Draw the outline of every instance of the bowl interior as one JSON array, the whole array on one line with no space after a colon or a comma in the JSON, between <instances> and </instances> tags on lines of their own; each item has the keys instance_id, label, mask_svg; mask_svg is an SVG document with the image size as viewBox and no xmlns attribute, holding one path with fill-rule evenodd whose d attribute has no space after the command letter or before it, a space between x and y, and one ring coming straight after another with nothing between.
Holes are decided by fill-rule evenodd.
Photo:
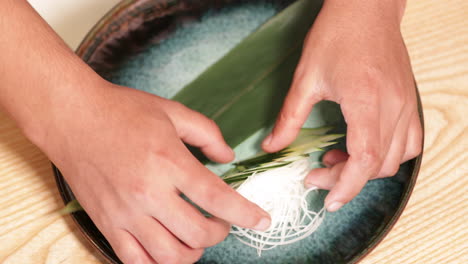
<instances>
[{"instance_id":1,"label":"bowl interior","mask_svg":"<svg viewBox=\"0 0 468 264\"><path fill-rule=\"evenodd\" d=\"M191 81L267 20L293 1L276 1L126 1L114 8L90 33L78 50L78 54L101 75L112 82L135 88L164 97L170 98ZM263 252L259 259L255 250L244 245L231 236L221 243L206 250L199 263L351 263L357 261L379 242L398 218L412 189L419 166L420 158L404 163L395 177L370 181L356 198L336 213L327 214L323 223L315 233L300 242ZM331 102L321 102L314 108L305 126L314 127L325 125L334 125L337 132L345 132L346 127L338 105ZM118 259L105 239L85 212L77 212L72 215L88 239L113 263L119 263ZM235 149L238 158L248 157L259 150L258 143L267 132L267 128L253 135ZM74 198L72 193L59 171L55 168L58 185L65 203ZM219 174L229 167L210 163L209 168ZM311 159L318 161L322 152L311 155ZM316 203L323 203L324 192L316 199ZM338 147L344 149L345 144L344 140L339 143Z\"/></svg>"}]
</instances>

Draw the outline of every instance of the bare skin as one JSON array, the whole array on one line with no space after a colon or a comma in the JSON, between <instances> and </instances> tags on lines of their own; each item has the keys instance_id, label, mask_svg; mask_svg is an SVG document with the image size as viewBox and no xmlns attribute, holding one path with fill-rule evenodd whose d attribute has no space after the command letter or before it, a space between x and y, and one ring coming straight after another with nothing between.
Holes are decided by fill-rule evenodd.
<instances>
[{"instance_id":1,"label":"bare skin","mask_svg":"<svg viewBox=\"0 0 468 264\"><path fill-rule=\"evenodd\" d=\"M270 221L268 214L236 193L195 159L182 143L199 147L211 159L218 162L229 162L235 155L225 142L216 124L202 115L172 101L133 89L112 84L102 79L76 56L24 0L4 0L0 5L0 80L0 105L16 122L26 136L43 151L62 171L84 208L109 241L119 257L126 263L192 263L199 259L204 249L223 240L228 233L230 224L262 230L268 228ZM305 183L332 189L326 201L329 211L339 209L333 203L344 204L353 198L368 180L392 175L400 163L420 153L421 131L416 111L416 100L410 64L398 26L405 6L401 1L346 1L350 5L332 0L327 0L325 5L306 42L303 55L292 86L271 138L263 146L266 151L276 151L286 146L293 140L314 103L322 99L334 100L341 104L348 126L348 154L336 151L329 152L323 159L330 167L312 171ZM181 192L216 217L208 219L178 196Z\"/></svg>"},{"instance_id":2,"label":"bare skin","mask_svg":"<svg viewBox=\"0 0 468 264\"><path fill-rule=\"evenodd\" d=\"M0 75L1 83L0 104L18 124L26 136L44 151L63 173L80 202L121 259L126 263L192 263L199 259L204 249L221 241L228 235L229 223L261 230L268 228L270 221L269 215L254 204L249 202L207 169L192 156L183 142L199 147L210 158L218 162L228 162L234 158L234 154L224 140L216 124L204 116L177 103L133 89L112 84L102 79L77 57L33 10L26 1L4 0L0 9L0 30L5 37L0 38ZM181 192L216 217L207 219L193 207L178 196Z\"/></svg>"},{"instance_id":3,"label":"bare skin","mask_svg":"<svg viewBox=\"0 0 468 264\"><path fill-rule=\"evenodd\" d=\"M264 150L271 152L277 151L287 146L293 141L311 110L314 104L322 100L330 100L339 103L348 126L347 135L347 144L348 154L337 151L331 151L325 155L324 162L330 167L311 171L306 180L306 185L314 185L331 190L325 201L328 211L335 211L348 202L358 194L368 180L392 176L397 172L400 164L417 156L421 151L422 131L417 110L416 92L409 58L400 31L400 24L403 13L405 1L349 1L327 0L322 10L308 35L301 59L295 74L294 80L272 134L263 143Z\"/></svg>"}]
</instances>

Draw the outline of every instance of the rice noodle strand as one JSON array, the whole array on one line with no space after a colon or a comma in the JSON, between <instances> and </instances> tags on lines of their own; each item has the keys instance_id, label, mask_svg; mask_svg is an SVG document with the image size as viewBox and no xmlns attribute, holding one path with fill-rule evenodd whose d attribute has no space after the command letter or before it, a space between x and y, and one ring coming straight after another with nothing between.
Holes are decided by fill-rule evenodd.
<instances>
[{"instance_id":1,"label":"rice noodle strand","mask_svg":"<svg viewBox=\"0 0 468 264\"><path fill-rule=\"evenodd\" d=\"M232 226L231 233L241 242L256 249L260 257L263 250L269 250L281 245L291 244L305 238L314 232L323 221L325 214L325 208L323 207L317 211L310 209L307 197L312 192L317 192L318 188L314 187L306 189L303 182L309 171L310 164L307 158L302 158L288 165L252 175L236 189L239 193L252 202L255 203L270 214L272 222L270 228L265 231L261 231L253 230L236 226Z\"/></svg>"}]
</instances>

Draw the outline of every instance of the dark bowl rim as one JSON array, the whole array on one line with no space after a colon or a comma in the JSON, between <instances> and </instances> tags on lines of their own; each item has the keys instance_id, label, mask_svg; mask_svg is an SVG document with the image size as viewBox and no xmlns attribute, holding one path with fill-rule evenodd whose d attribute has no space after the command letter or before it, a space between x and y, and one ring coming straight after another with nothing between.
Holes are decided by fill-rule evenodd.
<instances>
[{"instance_id":1,"label":"dark bowl rim","mask_svg":"<svg viewBox=\"0 0 468 264\"><path fill-rule=\"evenodd\" d=\"M409 182L405 185L400 202L396 211L384 228L377 232L375 236L370 241L367 247L363 248L361 252L348 262L348 264L358 263L375 249L389 233L401 216L408 203L415 186L422 163L423 151L422 153L412 160L414 167ZM123 0L110 9L89 31L76 49L75 53L79 56L83 57L91 42L101 30L111 23L112 18L121 12L125 11L127 7L137 3L140 0ZM112 264L117 263L112 256L97 244L88 230L84 228L77 218L76 213L70 215L80 231L93 247L104 256L105 261ZM63 176L57 167L52 163L52 167L56 182L57 188L65 205L75 198L70 194L70 190ZM422 140L422 149L424 149L425 133L424 121L421 98L418 90L416 81L414 81L417 95L418 111L422 128L423 135Z\"/></svg>"}]
</instances>

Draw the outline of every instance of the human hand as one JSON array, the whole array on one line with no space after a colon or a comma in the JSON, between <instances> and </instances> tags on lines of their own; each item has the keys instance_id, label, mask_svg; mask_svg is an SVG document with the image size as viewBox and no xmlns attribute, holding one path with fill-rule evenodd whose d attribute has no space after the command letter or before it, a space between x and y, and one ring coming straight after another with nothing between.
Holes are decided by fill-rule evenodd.
<instances>
[{"instance_id":1,"label":"human hand","mask_svg":"<svg viewBox=\"0 0 468 264\"><path fill-rule=\"evenodd\" d=\"M301 59L296 71L293 82L271 135L265 139L262 146L265 151L274 152L286 147L294 140L314 105L321 100L330 100L339 103L348 126L347 133L347 148L348 154L335 150L328 152L322 160L329 167L311 171L304 184L332 190L324 201L328 211L335 211L348 202L358 194L368 180L391 176L396 173L401 163L413 158L421 152L422 138L422 131L417 109L416 92L409 58L399 28L403 7L395 1L337 1L329 0L325 3L306 40Z\"/></svg>"},{"instance_id":2,"label":"human hand","mask_svg":"<svg viewBox=\"0 0 468 264\"><path fill-rule=\"evenodd\" d=\"M270 216L254 204L249 202L196 160L182 142L198 147L211 159L218 162L228 162L234 158L234 153L225 142L216 124L201 114L187 108L181 104L133 89L122 87L100 80L89 89L68 90L61 101L61 109L53 114L46 138L38 143L61 171L83 207L96 225L108 240L119 257L125 263L193 263L199 259L205 247L215 245L226 237L230 228L228 223L261 230L268 228ZM206 218L194 207L180 197L181 192L215 217ZM84 96L76 95L86 90Z\"/></svg>"}]
</instances>

